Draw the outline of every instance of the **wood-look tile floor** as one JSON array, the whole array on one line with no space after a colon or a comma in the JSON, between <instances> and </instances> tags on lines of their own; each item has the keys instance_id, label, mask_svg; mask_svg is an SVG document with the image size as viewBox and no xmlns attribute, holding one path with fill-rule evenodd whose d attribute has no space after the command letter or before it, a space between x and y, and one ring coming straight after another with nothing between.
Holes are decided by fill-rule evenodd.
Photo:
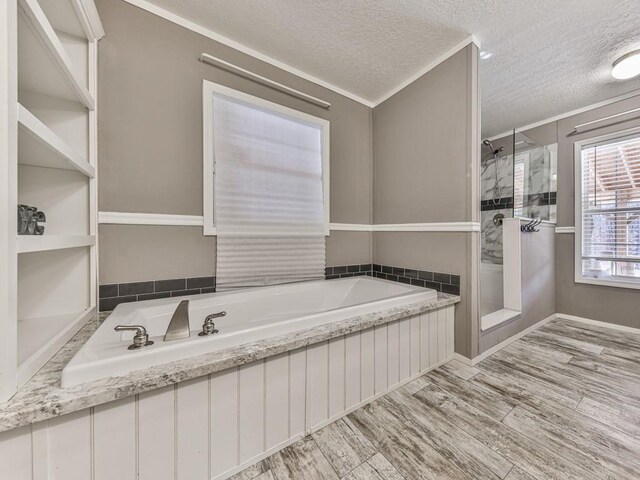
<instances>
[{"instance_id":1,"label":"wood-look tile floor","mask_svg":"<svg viewBox=\"0 0 640 480\"><path fill-rule=\"evenodd\" d=\"M473 367L453 361L384 396L233 477L237 480L334 479L358 480L459 479L640 479L640 335L628 333L566 320L554 320Z\"/></svg>"}]
</instances>

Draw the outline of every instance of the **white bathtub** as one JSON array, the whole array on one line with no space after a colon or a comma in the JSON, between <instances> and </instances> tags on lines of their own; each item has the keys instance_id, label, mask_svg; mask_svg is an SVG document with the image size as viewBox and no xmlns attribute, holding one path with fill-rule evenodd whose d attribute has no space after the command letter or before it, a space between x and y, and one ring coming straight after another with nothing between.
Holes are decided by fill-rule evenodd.
<instances>
[{"instance_id":1,"label":"white bathtub","mask_svg":"<svg viewBox=\"0 0 640 480\"><path fill-rule=\"evenodd\" d=\"M154 366L301 330L363 314L436 298L437 291L368 277L354 277L327 281L323 280L294 284L149 301L119 305L71 360L62 372L62 386L66 387L107 377L125 375L130 372ZM190 299L189 311L191 336L187 339L164 342L163 337L173 313L181 300ZM114 332L115 325L143 325L155 344L136 350L127 350L134 334ZM197 336L206 315L225 310L227 315L214 321L220 333L210 336Z\"/></svg>"}]
</instances>

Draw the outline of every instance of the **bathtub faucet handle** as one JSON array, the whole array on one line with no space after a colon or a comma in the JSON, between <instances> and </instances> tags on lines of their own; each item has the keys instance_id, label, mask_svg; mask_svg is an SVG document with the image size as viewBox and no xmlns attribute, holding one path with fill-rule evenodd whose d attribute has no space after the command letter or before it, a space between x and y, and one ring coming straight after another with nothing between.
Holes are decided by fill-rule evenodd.
<instances>
[{"instance_id":1,"label":"bathtub faucet handle","mask_svg":"<svg viewBox=\"0 0 640 480\"><path fill-rule=\"evenodd\" d=\"M215 327L215 323L212 321L216 318L222 317L226 316L226 311L221 311L208 315L205 319L202 327L202 331L197 335L204 336L211 335L219 332Z\"/></svg>"},{"instance_id":2,"label":"bathtub faucet handle","mask_svg":"<svg viewBox=\"0 0 640 480\"><path fill-rule=\"evenodd\" d=\"M144 327L139 325L119 325L113 328L116 331L134 331L136 332L133 338L133 344L129 345L128 349L132 350L152 345L155 343L149 340L149 336Z\"/></svg>"}]
</instances>

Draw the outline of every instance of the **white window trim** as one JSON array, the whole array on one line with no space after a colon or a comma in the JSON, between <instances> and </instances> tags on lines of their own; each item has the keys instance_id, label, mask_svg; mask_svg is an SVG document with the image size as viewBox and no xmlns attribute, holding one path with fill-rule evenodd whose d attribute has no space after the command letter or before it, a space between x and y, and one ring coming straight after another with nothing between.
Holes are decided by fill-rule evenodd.
<instances>
[{"instance_id":1,"label":"white window trim","mask_svg":"<svg viewBox=\"0 0 640 480\"><path fill-rule=\"evenodd\" d=\"M583 276L582 271L582 150L587 147L618 138L640 133L640 127L637 127L574 142L574 168L575 196L574 200L575 224L575 246L574 250L575 254L574 262L575 278L576 283L588 284L613 287L633 289L640 289L640 280L606 279L596 279Z\"/></svg>"},{"instance_id":2,"label":"white window trim","mask_svg":"<svg viewBox=\"0 0 640 480\"><path fill-rule=\"evenodd\" d=\"M330 121L307 114L227 87L203 79L203 218L203 235L208 236L216 236L217 232L214 219L214 179L215 167L213 155L214 150L213 129L213 110L211 100L214 93L240 100L244 102L317 125L322 129L322 167L325 235L329 236L330 230Z\"/></svg>"}]
</instances>

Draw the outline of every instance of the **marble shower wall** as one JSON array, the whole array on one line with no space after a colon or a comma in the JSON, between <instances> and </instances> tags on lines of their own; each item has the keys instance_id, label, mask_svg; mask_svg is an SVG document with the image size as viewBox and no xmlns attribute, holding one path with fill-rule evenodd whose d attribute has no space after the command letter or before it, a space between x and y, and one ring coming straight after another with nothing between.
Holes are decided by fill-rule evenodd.
<instances>
[{"instance_id":1,"label":"marble shower wall","mask_svg":"<svg viewBox=\"0 0 640 480\"><path fill-rule=\"evenodd\" d=\"M517 216L529 218L539 218L555 222L557 215L556 203L557 183L557 143L545 146L532 148L516 153L516 166L522 165L524 172L523 191L524 195L522 208L516 211Z\"/></svg>"},{"instance_id":2,"label":"marble shower wall","mask_svg":"<svg viewBox=\"0 0 640 480\"><path fill-rule=\"evenodd\" d=\"M483 157L481 173L481 261L485 263L502 264L503 255L502 236L502 227L495 225L493 220L495 216L500 214L509 217L513 217L513 155L498 156L497 159L490 154Z\"/></svg>"},{"instance_id":3,"label":"marble shower wall","mask_svg":"<svg viewBox=\"0 0 640 480\"><path fill-rule=\"evenodd\" d=\"M494 218L499 214L509 217L541 218L545 220L556 221L557 166L557 144L542 146L531 145L525 137L524 148L516 149L515 164L511 154L502 155L495 159L493 155L488 153L483 156L481 174L481 230L482 262L502 265L502 227L494 223ZM514 196L514 178L516 195Z\"/></svg>"}]
</instances>

